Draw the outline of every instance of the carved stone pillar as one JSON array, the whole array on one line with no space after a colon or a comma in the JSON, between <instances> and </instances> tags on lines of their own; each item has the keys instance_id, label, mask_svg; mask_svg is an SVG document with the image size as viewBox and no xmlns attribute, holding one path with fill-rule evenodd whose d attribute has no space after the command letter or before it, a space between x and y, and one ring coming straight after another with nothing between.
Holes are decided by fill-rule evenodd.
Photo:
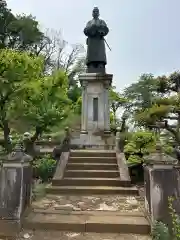
<instances>
[{"instance_id":1,"label":"carved stone pillar","mask_svg":"<svg viewBox=\"0 0 180 240\"><path fill-rule=\"evenodd\" d=\"M81 121L81 133L83 134L87 134L87 116L88 108L87 93L87 83L86 81L82 81L81 86L82 84L82 106Z\"/></svg>"},{"instance_id":2,"label":"carved stone pillar","mask_svg":"<svg viewBox=\"0 0 180 240\"><path fill-rule=\"evenodd\" d=\"M104 86L104 131L105 133L109 133L110 131L110 112L109 107L110 109L109 102L109 91L110 83L109 81L105 81Z\"/></svg>"}]
</instances>

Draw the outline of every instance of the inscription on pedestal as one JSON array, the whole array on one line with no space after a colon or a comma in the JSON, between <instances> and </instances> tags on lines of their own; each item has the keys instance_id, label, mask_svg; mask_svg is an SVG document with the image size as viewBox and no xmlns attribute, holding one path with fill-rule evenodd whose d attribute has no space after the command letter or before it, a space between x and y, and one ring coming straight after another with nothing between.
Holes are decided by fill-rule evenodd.
<instances>
[{"instance_id":1,"label":"inscription on pedestal","mask_svg":"<svg viewBox=\"0 0 180 240\"><path fill-rule=\"evenodd\" d=\"M97 98L93 98L93 121L98 121L98 98L96 97Z\"/></svg>"}]
</instances>

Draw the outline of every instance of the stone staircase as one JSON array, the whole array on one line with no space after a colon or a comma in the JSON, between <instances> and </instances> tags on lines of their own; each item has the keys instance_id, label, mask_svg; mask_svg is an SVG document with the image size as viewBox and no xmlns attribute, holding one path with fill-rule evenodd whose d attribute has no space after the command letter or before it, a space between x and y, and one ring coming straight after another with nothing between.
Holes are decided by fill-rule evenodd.
<instances>
[{"instance_id":1,"label":"stone staircase","mask_svg":"<svg viewBox=\"0 0 180 240\"><path fill-rule=\"evenodd\" d=\"M137 234L148 235L150 231L150 226L143 211L143 203L139 196L137 188L131 185L130 181L121 179L119 168L117 162L115 151L85 150L75 150L70 152L70 155L62 178L57 177L52 180L52 185L47 187L47 196L39 201L34 203L30 212L24 220L24 228L28 229L43 230L43 229L50 230L76 232L112 233L125 234Z\"/></svg>"}]
</instances>

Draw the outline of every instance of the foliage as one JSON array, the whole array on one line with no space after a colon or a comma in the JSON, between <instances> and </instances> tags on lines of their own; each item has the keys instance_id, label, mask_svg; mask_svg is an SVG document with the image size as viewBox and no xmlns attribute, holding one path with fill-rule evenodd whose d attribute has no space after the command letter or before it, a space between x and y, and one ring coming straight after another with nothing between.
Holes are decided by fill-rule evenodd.
<instances>
[{"instance_id":1,"label":"foliage","mask_svg":"<svg viewBox=\"0 0 180 240\"><path fill-rule=\"evenodd\" d=\"M173 228L172 227L173 234L175 238L175 240L179 240L180 238L180 216L178 215L173 207L173 203L175 200L175 198L171 197L169 197L169 205L170 213L172 218L172 222Z\"/></svg>"},{"instance_id":2,"label":"foliage","mask_svg":"<svg viewBox=\"0 0 180 240\"><path fill-rule=\"evenodd\" d=\"M7 8L7 6L6 1L0 1L0 49L5 48L6 46L7 39L11 32L11 22L15 20L15 18L13 14L12 14L10 9Z\"/></svg>"},{"instance_id":3,"label":"foliage","mask_svg":"<svg viewBox=\"0 0 180 240\"><path fill-rule=\"evenodd\" d=\"M79 97L75 103L73 105L74 112L79 115L81 114L82 106L82 97Z\"/></svg>"},{"instance_id":4,"label":"foliage","mask_svg":"<svg viewBox=\"0 0 180 240\"><path fill-rule=\"evenodd\" d=\"M24 15L18 15L16 16L14 21L11 22L11 34L7 42L8 43L8 47L19 50L34 51L34 49L39 42L40 42L43 37L43 33L39 30L38 24L39 25L38 21L31 15L26 15L22 14Z\"/></svg>"},{"instance_id":5,"label":"foliage","mask_svg":"<svg viewBox=\"0 0 180 240\"><path fill-rule=\"evenodd\" d=\"M149 100L142 96L148 96L148 94L144 92L144 88L142 87L142 83L146 84L146 79L137 83L137 84L141 91L141 107L137 109L134 112L134 119L138 124L140 126L151 129L158 129L156 128L164 129L170 133L173 137L176 143L180 145L180 98L179 94L180 84L180 72L175 72L167 76L160 76L156 78L152 77L153 84L153 88L149 87L151 86L147 84L147 88L149 88L150 95L149 96ZM171 122L168 120L174 120ZM148 104L147 106L147 102L149 102ZM143 105L146 107L142 107ZM137 101L134 102L137 103ZM135 89L134 90L136 93Z\"/></svg>"},{"instance_id":6,"label":"foliage","mask_svg":"<svg viewBox=\"0 0 180 240\"><path fill-rule=\"evenodd\" d=\"M117 112L121 107L121 110L127 105L128 101L128 99L124 97L118 92L116 92L115 87L112 87L110 90L110 104L111 116L113 119L112 121L114 125L117 125Z\"/></svg>"},{"instance_id":7,"label":"foliage","mask_svg":"<svg viewBox=\"0 0 180 240\"><path fill-rule=\"evenodd\" d=\"M71 86L68 90L68 97L73 103L77 103L78 102L80 97L81 97L81 92L82 92L80 87L76 84L73 86Z\"/></svg>"},{"instance_id":8,"label":"foliage","mask_svg":"<svg viewBox=\"0 0 180 240\"><path fill-rule=\"evenodd\" d=\"M25 50L33 51L36 45L40 43L40 42L43 37L43 33L39 30L38 23L33 16L29 15L19 15L15 16L7 6L6 1L1 1L0 4L0 48L5 48L7 47L12 49Z\"/></svg>"},{"instance_id":9,"label":"foliage","mask_svg":"<svg viewBox=\"0 0 180 240\"><path fill-rule=\"evenodd\" d=\"M130 108L131 112L135 113L150 107L152 105L152 101L156 94L157 85L156 80L152 74L142 74L137 82L132 84L124 90L124 96L129 99L130 105L131 103Z\"/></svg>"},{"instance_id":10,"label":"foliage","mask_svg":"<svg viewBox=\"0 0 180 240\"><path fill-rule=\"evenodd\" d=\"M133 133L129 141L125 146L124 151L127 158L127 162L131 165L131 164L140 163L143 161L143 156L148 154L154 149L156 140L154 133L145 131L139 131Z\"/></svg>"},{"instance_id":11,"label":"foliage","mask_svg":"<svg viewBox=\"0 0 180 240\"><path fill-rule=\"evenodd\" d=\"M153 223L152 235L152 239L155 240L171 240L171 239L168 228L165 224L159 221L155 221L154 225Z\"/></svg>"},{"instance_id":12,"label":"foliage","mask_svg":"<svg viewBox=\"0 0 180 240\"><path fill-rule=\"evenodd\" d=\"M20 103L21 99L22 98L18 98L24 94L26 86L32 81L36 81L41 75L43 63L42 65L42 59L39 57L34 57L29 54L25 52L21 52L9 49L3 49L0 53L0 127L4 133L4 138L7 151L8 149L9 143L8 139L10 131L9 121L13 119L13 112L12 110L15 103L16 102Z\"/></svg>"},{"instance_id":13,"label":"foliage","mask_svg":"<svg viewBox=\"0 0 180 240\"><path fill-rule=\"evenodd\" d=\"M175 240L179 240L180 238L180 219L179 215L178 215L173 207L173 203L175 200L175 198L174 197L170 197L168 198L170 214L172 218L172 236L170 236L169 230L167 226L163 223L159 221L156 221L154 224L152 231L152 239L155 240L171 240L171 239Z\"/></svg>"},{"instance_id":14,"label":"foliage","mask_svg":"<svg viewBox=\"0 0 180 240\"><path fill-rule=\"evenodd\" d=\"M79 74L85 72L85 55L84 47L80 44L69 44L63 39L61 33L50 29L46 32L42 32L39 27L39 22L31 15L20 14L15 16L7 6L6 1L0 1L0 48L3 49L0 54L0 108L0 127L3 131L5 141L1 139L0 142L10 152L10 145L9 136L11 128L15 129L17 133L27 131L31 132L35 129L36 139L43 131L48 132L55 125L59 127L62 122L73 113L77 115L81 114L81 88L77 80Z\"/></svg>"},{"instance_id":15,"label":"foliage","mask_svg":"<svg viewBox=\"0 0 180 240\"><path fill-rule=\"evenodd\" d=\"M52 75L43 77L31 82L26 84L26 87L22 97L24 101L15 104L16 117L23 122L24 120L27 125L29 125L32 127L37 127L41 129L41 132L48 131L49 127L51 127L55 125L62 120L67 117L71 101L67 98L67 79L65 74L61 71L55 71ZM22 116L22 112L24 113Z\"/></svg>"},{"instance_id":16,"label":"foliage","mask_svg":"<svg viewBox=\"0 0 180 240\"><path fill-rule=\"evenodd\" d=\"M42 158L36 159L33 163L33 169L36 177L41 179L43 181L41 182L46 182L51 179L52 179L55 171L56 166L56 162L51 156L47 155Z\"/></svg>"}]
</instances>

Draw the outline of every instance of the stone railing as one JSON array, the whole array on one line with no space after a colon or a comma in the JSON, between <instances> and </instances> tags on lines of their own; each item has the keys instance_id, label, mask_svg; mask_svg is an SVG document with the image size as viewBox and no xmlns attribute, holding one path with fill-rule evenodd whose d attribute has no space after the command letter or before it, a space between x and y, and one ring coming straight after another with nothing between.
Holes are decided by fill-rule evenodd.
<instances>
[{"instance_id":1,"label":"stone railing","mask_svg":"<svg viewBox=\"0 0 180 240\"><path fill-rule=\"evenodd\" d=\"M6 156L1 156L0 160L2 164L0 167L0 221L0 236L13 237L20 231L21 227L21 220L26 210L29 206L31 202L32 180L32 168L31 163L34 158L26 154L23 150L23 144L19 144L12 153ZM57 160L56 174L60 168L63 173L68 159L70 138L69 140L69 132L67 128L65 130L65 137L59 146L54 149L53 153L58 161Z\"/></svg>"},{"instance_id":2,"label":"stone railing","mask_svg":"<svg viewBox=\"0 0 180 240\"><path fill-rule=\"evenodd\" d=\"M67 127L65 130L65 136L63 140L60 145L54 148L53 152L53 156L57 161L56 170L53 179L54 180L58 179L58 180L63 178L64 171L66 167L69 158L70 152L70 137L69 130Z\"/></svg>"},{"instance_id":3,"label":"stone railing","mask_svg":"<svg viewBox=\"0 0 180 240\"><path fill-rule=\"evenodd\" d=\"M1 188L0 195L0 236L13 237L20 230L21 226L21 219L26 209L31 203L31 198L32 170L30 162L31 162L32 158L23 152L22 148L18 147L12 153L7 156L4 156L3 159L1 157L2 165L0 171L0 190Z\"/></svg>"},{"instance_id":4,"label":"stone railing","mask_svg":"<svg viewBox=\"0 0 180 240\"><path fill-rule=\"evenodd\" d=\"M148 156L149 160L145 162L144 167L144 181L145 195L144 193L145 208L150 221L152 225L155 221L160 221L164 223L168 226L171 232L172 226L172 219L170 214L169 203L169 198L172 197L174 198L173 207L176 213L180 216L180 167L176 160L162 153L154 153ZM149 159L153 156L153 160ZM165 157L167 159L164 161Z\"/></svg>"},{"instance_id":5,"label":"stone railing","mask_svg":"<svg viewBox=\"0 0 180 240\"><path fill-rule=\"evenodd\" d=\"M54 158L57 160L59 160L60 157L62 152L68 152L70 149L70 131L68 127L66 127L65 130L65 134L64 138L59 145L55 146L52 153Z\"/></svg>"},{"instance_id":6,"label":"stone railing","mask_svg":"<svg viewBox=\"0 0 180 240\"><path fill-rule=\"evenodd\" d=\"M115 145L116 152L117 162L121 178L121 180L130 182L131 180L128 167L126 161L125 155L124 154L121 150L120 145L121 137L120 130L121 129L117 128L116 137L116 147Z\"/></svg>"}]
</instances>

